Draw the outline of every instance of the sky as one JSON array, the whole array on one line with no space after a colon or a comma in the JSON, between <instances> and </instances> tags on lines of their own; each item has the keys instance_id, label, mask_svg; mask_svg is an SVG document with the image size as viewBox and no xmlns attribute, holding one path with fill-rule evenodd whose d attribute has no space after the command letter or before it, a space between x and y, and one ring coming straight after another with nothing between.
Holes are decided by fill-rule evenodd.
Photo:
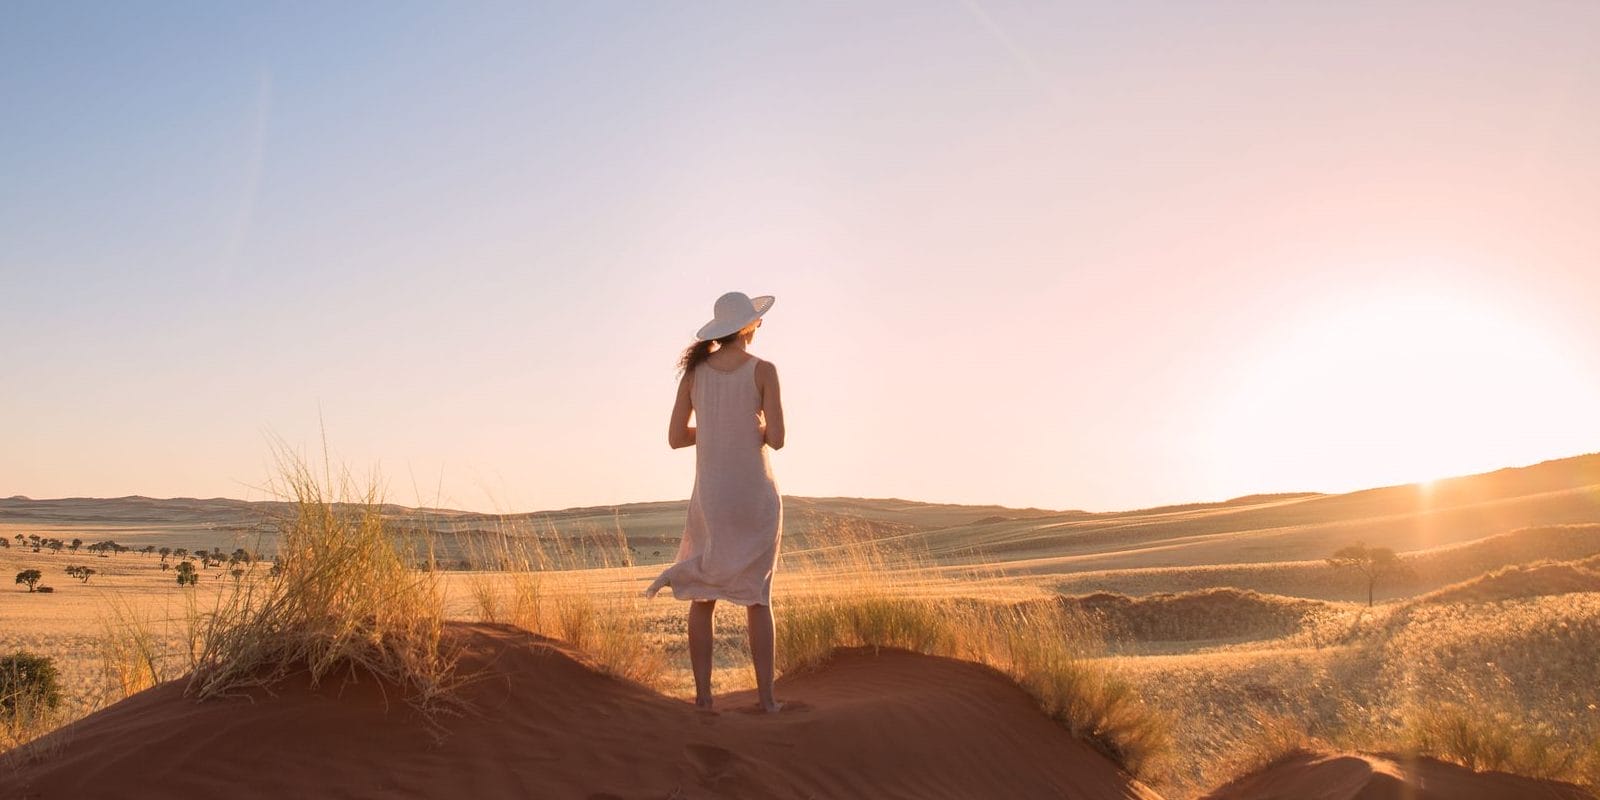
<instances>
[{"instance_id":1,"label":"sky","mask_svg":"<svg viewBox=\"0 0 1600 800\"><path fill-rule=\"evenodd\" d=\"M771 460L784 494L1113 510L1277 491L1343 491L1600 452L1600 3L1574 2L1323 2L497 3L7 3L0 7L0 495L266 497L274 441L380 479L391 502L505 512L688 497L694 454L665 444L679 354L725 290L777 296L750 350L778 366L789 441Z\"/></svg>"}]
</instances>

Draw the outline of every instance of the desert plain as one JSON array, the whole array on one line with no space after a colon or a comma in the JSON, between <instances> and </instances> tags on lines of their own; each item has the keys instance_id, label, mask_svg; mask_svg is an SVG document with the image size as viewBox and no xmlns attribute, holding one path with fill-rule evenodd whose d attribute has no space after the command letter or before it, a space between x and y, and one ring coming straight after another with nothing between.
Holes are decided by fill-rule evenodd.
<instances>
[{"instance_id":1,"label":"desert plain","mask_svg":"<svg viewBox=\"0 0 1600 800\"><path fill-rule=\"evenodd\" d=\"M783 713L751 714L753 681L738 607L718 607L714 714L693 710L682 603L638 594L675 552L686 506L670 501L501 515L368 504L433 599L453 656L442 712L382 676L336 666L316 682L296 669L201 700L189 674L205 662L208 626L242 596L278 581L279 542L295 503L152 498L0 499L0 573L39 572L47 593L8 580L0 594L0 656L22 650L51 658L59 671L62 704L26 725L9 726L0 797L309 796L370 797L1113 797L1166 798L1591 797L1600 782L1600 454L1480 474L1341 494L1279 494L1115 513L934 504L892 499L785 497L783 553L775 580ZM1395 558L1329 560L1353 547ZM349 593L377 591L355 572Z\"/></svg>"}]
</instances>

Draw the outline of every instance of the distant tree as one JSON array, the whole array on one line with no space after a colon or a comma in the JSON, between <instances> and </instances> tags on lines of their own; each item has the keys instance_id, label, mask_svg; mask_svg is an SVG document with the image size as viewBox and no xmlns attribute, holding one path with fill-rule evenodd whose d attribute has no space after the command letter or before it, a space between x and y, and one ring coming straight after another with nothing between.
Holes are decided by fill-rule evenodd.
<instances>
[{"instance_id":1,"label":"distant tree","mask_svg":"<svg viewBox=\"0 0 1600 800\"><path fill-rule=\"evenodd\" d=\"M165 565L166 560L172 553L172 548L164 546L159 548L158 552L161 557L161 562Z\"/></svg>"},{"instance_id":2,"label":"distant tree","mask_svg":"<svg viewBox=\"0 0 1600 800\"><path fill-rule=\"evenodd\" d=\"M140 549L141 554L148 555L154 553L156 549L154 545L148 545Z\"/></svg>"},{"instance_id":3,"label":"distant tree","mask_svg":"<svg viewBox=\"0 0 1600 800\"><path fill-rule=\"evenodd\" d=\"M237 583L245 574L245 569L238 567L234 567L230 572L231 575Z\"/></svg>"},{"instance_id":4,"label":"distant tree","mask_svg":"<svg viewBox=\"0 0 1600 800\"><path fill-rule=\"evenodd\" d=\"M178 548L173 551L174 555L181 560L188 555L188 550L185 548Z\"/></svg>"},{"instance_id":5,"label":"distant tree","mask_svg":"<svg viewBox=\"0 0 1600 800\"><path fill-rule=\"evenodd\" d=\"M159 565L159 566L162 571L167 571L171 569L171 565L163 560Z\"/></svg>"},{"instance_id":6,"label":"distant tree","mask_svg":"<svg viewBox=\"0 0 1600 800\"><path fill-rule=\"evenodd\" d=\"M30 593L35 591L37 585L43 576L41 571L36 569L28 569L20 572L16 575L15 583L19 585L26 585Z\"/></svg>"},{"instance_id":7,"label":"distant tree","mask_svg":"<svg viewBox=\"0 0 1600 800\"><path fill-rule=\"evenodd\" d=\"M86 583L93 574L97 574L97 570L87 566L68 566L67 573L70 577L75 577Z\"/></svg>"},{"instance_id":8,"label":"distant tree","mask_svg":"<svg viewBox=\"0 0 1600 800\"><path fill-rule=\"evenodd\" d=\"M70 544L70 550L75 554L79 550L83 543L82 538L74 538Z\"/></svg>"},{"instance_id":9,"label":"distant tree","mask_svg":"<svg viewBox=\"0 0 1600 800\"><path fill-rule=\"evenodd\" d=\"M9 539L4 538L0 536L0 549L7 549L11 547Z\"/></svg>"},{"instance_id":10,"label":"distant tree","mask_svg":"<svg viewBox=\"0 0 1600 800\"><path fill-rule=\"evenodd\" d=\"M1407 572L1406 565L1393 550L1383 547L1368 547L1364 542L1341 548L1326 562L1335 569L1356 571L1365 579L1369 607L1373 606L1375 585L1382 578Z\"/></svg>"},{"instance_id":11,"label":"distant tree","mask_svg":"<svg viewBox=\"0 0 1600 800\"><path fill-rule=\"evenodd\" d=\"M10 719L27 710L43 708L53 709L60 705L61 695L59 674L52 659L25 651L17 651L11 655L0 658L0 717Z\"/></svg>"},{"instance_id":12,"label":"distant tree","mask_svg":"<svg viewBox=\"0 0 1600 800\"><path fill-rule=\"evenodd\" d=\"M197 585L199 576L192 563L188 561L184 561L177 565L177 583L181 586L187 585L192 586Z\"/></svg>"}]
</instances>

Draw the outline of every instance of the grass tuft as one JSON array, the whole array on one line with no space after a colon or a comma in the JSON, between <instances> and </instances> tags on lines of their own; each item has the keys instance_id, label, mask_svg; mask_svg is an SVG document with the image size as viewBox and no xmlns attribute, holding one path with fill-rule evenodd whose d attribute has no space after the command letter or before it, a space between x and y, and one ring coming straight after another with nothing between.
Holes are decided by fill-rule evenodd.
<instances>
[{"instance_id":1,"label":"grass tuft","mask_svg":"<svg viewBox=\"0 0 1600 800\"><path fill-rule=\"evenodd\" d=\"M203 699L271 685L292 673L304 670L314 685L334 671L364 671L405 689L408 702L425 711L438 710L453 688L455 655L441 641L445 611L433 570L413 570L414 556L387 528L376 488L355 492L347 475L335 490L330 479L319 480L301 460L279 450L280 478L292 511L281 524L276 567L270 573L253 563L244 578L219 594L213 608L197 613L197 647L188 692Z\"/></svg>"}]
</instances>

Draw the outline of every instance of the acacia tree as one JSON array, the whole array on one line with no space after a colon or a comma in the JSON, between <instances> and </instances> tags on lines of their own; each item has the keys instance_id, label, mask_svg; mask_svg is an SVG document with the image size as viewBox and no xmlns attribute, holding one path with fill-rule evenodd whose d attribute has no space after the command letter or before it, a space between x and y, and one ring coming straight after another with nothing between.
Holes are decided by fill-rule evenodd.
<instances>
[{"instance_id":1,"label":"acacia tree","mask_svg":"<svg viewBox=\"0 0 1600 800\"><path fill-rule=\"evenodd\" d=\"M70 544L70 549L74 554L80 549L83 544L82 538L74 538Z\"/></svg>"},{"instance_id":2,"label":"acacia tree","mask_svg":"<svg viewBox=\"0 0 1600 800\"><path fill-rule=\"evenodd\" d=\"M1366 581L1368 604L1369 608L1373 605L1375 585L1381 578L1404 573L1408 568L1392 549L1384 547L1370 547L1363 543L1359 542L1336 551L1327 561L1330 566L1342 570L1354 570L1363 576Z\"/></svg>"},{"instance_id":3,"label":"acacia tree","mask_svg":"<svg viewBox=\"0 0 1600 800\"><path fill-rule=\"evenodd\" d=\"M197 585L199 576L194 567L193 563L188 561L183 561L177 565L177 582L180 586L189 585Z\"/></svg>"},{"instance_id":4,"label":"acacia tree","mask_svg":"<svg viewBox=\"0 0 1600 800\"><path fill-rule=\"evenodd\" d=\"M16 576L15 583L19 585L26 585L30 593L35 591L38 583L42 578L42 572L37 569L29 569L19 572Z\"/></svg>"}]
</instances>

